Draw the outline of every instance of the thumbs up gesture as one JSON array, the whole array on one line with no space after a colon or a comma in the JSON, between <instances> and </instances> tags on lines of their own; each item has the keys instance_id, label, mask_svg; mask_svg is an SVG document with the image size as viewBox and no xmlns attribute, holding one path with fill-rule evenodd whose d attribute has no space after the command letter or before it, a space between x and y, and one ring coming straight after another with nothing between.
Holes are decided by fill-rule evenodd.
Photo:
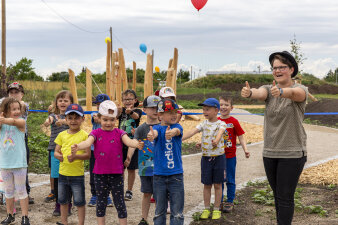
<instances>
[{"instance_id":1,"label":"thumbs up gesture","mask_svg":"<svg viewBox=\"0 0 338 225\"><path fill-rule=\"evenodd\" d=\"M147 139L152 142L153 140L154 142L154 131L152 126L150 126L150 130L147 136Z\"/></svg>"},{"instance_id":2,"label":"thumbs up gesture","mask_svg":"<svg viewBox=\"0 0 338 225\"><path fill-rule=\"evenodd\" d=\"M245 82L245 87L242 88L241 92L241 96L247 98L251 97L252 93L252 92L249 85L248 81Z\"/></svg>"},{"instance_id":3,"label":"thumbs up gesture","mask_svg":"<svg viewBox=\"0 0 338 225\"><path fill-rule=\"evenodd\" d=\"M273 83L271 88L270 91L273 97L279 97L280 95L280 90L277 86L275 80L273 80Z\"/></svg>"},{"instance_id":4,"label":"thumbs up gesture","mask_svg":"<svg viewBox=\"0 0 338 225\"><path fill-rule=\"evenodd\" d=\"M138 140L138 144L137 148L141 150L141 148L142 150L144 146L144 142L140 140Z\"/></svg>"},{"instance_id":5,"label":"thumbs up gesture","mask_svg":"<svg viewBox=\"0 0 338 225\"><path fill-rule=\"evenodd\" d=\"M175 131L170 129L170 126L168 126L166 130L165 135L166 139L169 140L174 136L175 136Z\"/></svg>"}]
</instances>

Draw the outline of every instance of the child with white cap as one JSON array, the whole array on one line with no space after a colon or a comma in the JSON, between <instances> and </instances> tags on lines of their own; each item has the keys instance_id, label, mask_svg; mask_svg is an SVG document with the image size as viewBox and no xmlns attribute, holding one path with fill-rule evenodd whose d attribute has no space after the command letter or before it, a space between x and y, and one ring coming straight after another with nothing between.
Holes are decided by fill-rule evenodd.
<instances>
[{"instance_id":1,"label":"child with white cap","mask_svg":"<svg viewBox=\"0 0 338 225\"><path fill-rule=\"evenodd\" d=\"M95 163L93 171L94 175L94 179L97 195L97 203L96 212L98 224L105 224L105 213L107 205L107 198L111 192L112 193L113 201L117 211L120 224L127 224L127 212L123 194L124 192L123 169L124 171L123 162L123 144L129 147L141 149L143 148L143 142L135 140L129 138L126 132L115 127L116 118L118 115L118 110L114 102L109 100L100 103L98 116L101 122L101 127L91 132L87 140L72 146L72 151L89 147L94 143L94 149Z\"/></svg>"}]
</instances>

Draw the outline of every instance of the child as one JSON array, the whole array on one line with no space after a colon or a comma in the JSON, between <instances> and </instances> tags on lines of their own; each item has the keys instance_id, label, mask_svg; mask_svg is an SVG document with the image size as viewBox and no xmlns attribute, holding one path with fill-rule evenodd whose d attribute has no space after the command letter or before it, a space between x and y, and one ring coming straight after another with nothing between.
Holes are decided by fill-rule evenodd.
<instances>
[{"instance_id":1,"label":"child","mask_svg":"<svg viewBox=\"0 0 338 225\"><path fill-rule=\"evenodd\" d=\"M60 164L58 186L58 201L61 206L61 216L62 224L68 225L67 217L68 215L68 207L71 200L70 197L72 194L74 204L78 210L78 225L84 225L85 215L85 203L86 205L85 197L84 174L84 160L89 159L90 157L90 145L88 148L84 148L76 152L71 152L71 146L87 139L88 135L85 131L81 129L81 125L84 120L84 113L82 107L77 104L72 104L67 107L65 114L66 116L66 121L70 129L60 132L55 140L56 145L54 155L56 159L60 160Z\"/></svg>"},{"instance_id":2,"label":"child","mask_svg":"<svg viewBox=\"0 0 338 225\"><path fill-rule=\"evenodd\" d=\"M147 136L149 141L155 141L154 153L153 190L156 206L154 220L154 225L161 225L166 224L166 215L168 204L167 198L169 193L170 199L171 211L170 220L170 224L184 224L184 218L183 212L184 206L184 193L183 170L182 164L181 149L183 129L181 125L176 123L178 106L172 99L163 99L157 104L157 109L162 119L160 125L155 125L154 127L150 127L150 131Z\"/></svg>"},{"instance_id":3,"label":"child","mask_svg":"<svg viewBox=\"0 0 338 225\"><path fill-rule=\"evenodd\" d=\"M159 92L159 96L164 99L171 99L175 101L176 103L176 96L173 89L170 87L162 87ZM178 105L179 109L181 109L176 112L178 113L176 123L179 123L181 120L181 118L183 122L184 120L183 114L184 110L183 107L180 105Z\"/></svg>"},{"instance_id":4,"label":"child","mask_svg":"<svg viewBox=\"0 0 338 225\"><path fill-rule=\"evenodd\" d=\"M203 193L205 209L204 209L200 218L203 219L208 219L210 214L210 202L212 185L214 185L215 193L215 201L211 219L219 219L221 215L220 207L222 195L222 184L225 179L225 164L224 147L223 142L220 142L227 125L222 121L218 120L217 117L220 107L218 100L214 98L208 98L202 103L197 105L203 106L203 113L206 120L202 122L195 128L184 135L183 140L187 139L200 132L202 132L202 139L201 144L202 148L201 169L201 181L204 185Z\"/></svg>"},{"instance_id":5,"label":"child","mask_svg":"<svg viewBox=\"0 0 338 225\"><path fill-rule=\"evenodd\" d=\"M91 155L89 167L90 171L90 182L91 192L92 196L88 204L89 207L94 207L96 204L97 200L97 196L95 187L94 182L94 178L93 171L95 163L94 150L94 145L92 145L91 148ZM91 114L91 121L93 126L92 130L97 130L95 129L101 128L100 118L99 118L97 113L95 112ZM105 94L99 94L98 96L97 94L95 101L93 101L93 104L96 104L98 110L100 105L103 101L110 100L109 96ZM108 208L113 206L111 198L108 196L107 200L107 204Z\"/></svg>"},{"instance_id":6,"label":"child","mask_svg":"<svg viewBox=\"0 0 338 225\"><path fill-rule=\"evenodd\" d=\"M48 117L44 123L45 127L51 126L51 132L50 139L48 147L49 155L49 163L51 170L50 178L52 186L50 195L45 198L45 202L50 202L56 199L55 208L53 212L53 216L60 216L60 205L58 202L58 187L59 169L60 161L54 157L54 152L56 145L54 141L60 132L67 130L69 127L65 118L65 113L68 106L73 103L73 96L69 91L63 90L57 94L53 103L51 113Z\"/></svg>"},{"instance_id":7,"label":"child","mask_svg":"<svg viewBox=\"0 0 338 225\"><path fill-rule=\"evenodd\" d=\"M24 87L20 84L17 82L12 82L8 87L7 92L8 96L16 99L20 102L23 108L23 112L22 117L26 121L27 121L29 109L29 105L23 101L22 100L22 99L24 95ZM26 122L25 133L25 142L27 158L27 166L29 163L29 161L30 151L28 147L28 139L27 124ZM26 185L27 195L28 193L29 204L34 204L34 199L29 196L30 192L30 187L28 179L28 167L27 168Z\"/></svg>"},{"instance_id":8,"label":"child","mask_svg":"<svg viewBox=\"0 0 338 225\"><path fill-rule=\"evenodd\" d=\"M154 156L154 147L153 143L147 140L147 135L150 130L150 126L153 126L159 124L157 109L157 103L161 100L158 96L152 95L144 99L143 104L143 111L147 114L146 122L141 125L137 128L135 132L134 139L138 140L139 139L143 140L145 144L143 149L139 149L138 153L138 160L139 174L141 182L141 192L143 193L142 204L142 219L138 225L148 225L147 220L150 206L151 198L153 191L153 170L154 164L153 160ZM133 148L129 148L127 158L125 162L125 166L128 166L131 159L134 153L135 149Z\"/></svg>"},{"instance_id":9,"label":"child","mask_svg":"<svg viewBox=\"0 0 338 225\"><path fill-rule=\"evenodd\" d=\"M3 100L1 106L0 125L1 127L0 140L3 144L0 150L0 161L1 175L3 179L5 192L6 201L7 217L0 224L11 224L16 220L13 214L14 206L14 191L19 199L22 213L22 219L21 224L28 225L30 224L28 217L28 205L29 203L28 196L25 184L26 183L27 167L25 140L25 133L26 121L21 118L23 109L20 101L13 98L7 98Z\"/></svg>"},{"instance_id":10,"label":"child","mask_svg":"<svg viewBox=\"0 0 338 225\"><path fill-rule=\"evenodd\" d=\"M250 154L247 149L246 142L243 135L245 133L241 127L237 119L231 116L230 117L230 113L233 108L233 98L224 96L226 97L220 97L220 112L221 116L217 118L227 124L225 133L223 137L224 139L224 150L226 158L226 174L227 196L227 200L225 204L223 204L223 211L228 213L232 211L234 206L233 201L235 197L236 183L235 185L236 164L237 160L236 159L236 138L237 136L243 149L245 154L246 158L250 158ZM223 203L224 182L222 185L222 201Z\"/></svg>"},{"instance_id":11,"label":"child","mask_svg":"<svg viewBox=\"0 0 338 225\"><path fill-rule=\"evenodd\" d=\"M132 140L134 133L135 129L139 126L140 119L142 115L142 110L134 108L139 105L135 91L129 89L124 91L122 95L122 100L123 106L121 115L118 117L119 121L119 126L118 128L125 131ZM135 178L135 172L138 167L138 154L134 154L131 160L130 164L127 168L128 174L128 186L125 195L125 201L131 201L133 197L132 189L134 184ZM128 147L124 146L123 153L123 160L127 158Z\"/></svg>"},{"instance_id":12,"label":"child","mask_svg":"<svg viewBox=\"0 0 338 225\"><path fill-rule=\"evenodd\" d=\"M114 102L107 100L100 104L98 117L100 118L101 123L101 127L91 132L87 140L72 146L72 152L76 152L80 149L89 147L94 144L95 165L93 170L94 176L94 181L97 193L97 199L96 210L97 220L99 225L105 224L105 214L107 203L107 198L111 192L113 196L114 204L117 210L120 224L127 225L127 213L123 194L124 192L122 151L123 147L123 144L130 147L143 149L143 142L130 139L125 131L115 128L115 122L118 112L118 110Z\"/></svg>"}]
</instances>

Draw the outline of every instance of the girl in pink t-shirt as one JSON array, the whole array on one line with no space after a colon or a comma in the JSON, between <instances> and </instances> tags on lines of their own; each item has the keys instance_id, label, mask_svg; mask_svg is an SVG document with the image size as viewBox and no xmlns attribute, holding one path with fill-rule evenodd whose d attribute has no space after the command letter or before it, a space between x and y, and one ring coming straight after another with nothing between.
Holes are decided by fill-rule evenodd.
<instances>
[{"instance_id":1,"label":"girl in pink t-shirt","mask_svg":"<svg viewBox=\"0 0 338 225\"><path fill-rule=\"evenodd\" d=\"M116 105L111 101L108 100L101 103L99 109L99 116L101 123L101 128L92 131L87 140L72 146L72 151L75 151L89 147L94 143L94 149L95 163L93 171L94 175L94 182L97 193L97 201L96 210L97 220L99 225L105 224L105 214L107 203L107 198L111 191L115 207L116 207L120 224L127 224L127 213L123 195L124 191L123 170L123 144L129 147L142 149L144 144L143 142L135 140L129 138L126 132L115 127L115 122L118 112Z\"/></svg>"}]
</instances>

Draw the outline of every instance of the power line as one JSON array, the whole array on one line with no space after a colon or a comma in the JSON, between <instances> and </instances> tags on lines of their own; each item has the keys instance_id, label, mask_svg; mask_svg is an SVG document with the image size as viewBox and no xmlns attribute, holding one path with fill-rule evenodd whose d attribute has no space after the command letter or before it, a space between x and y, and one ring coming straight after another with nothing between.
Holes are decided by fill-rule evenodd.
<instances>
[{"instance_id":1,"label":"power line","mask_svg":"<svg viewBox=\"0 0 338 225\"><path fill-rule=\"evenodd\" d=\"M54 9L45 2L45 0L41 0L46 6L58 16L66 22L80 30L84 32L91 33L104 33L109 32L109 30L101 31L91 31L83 28L73 23L64 17L60 14Z\"/></svg>"}]
</instances>

